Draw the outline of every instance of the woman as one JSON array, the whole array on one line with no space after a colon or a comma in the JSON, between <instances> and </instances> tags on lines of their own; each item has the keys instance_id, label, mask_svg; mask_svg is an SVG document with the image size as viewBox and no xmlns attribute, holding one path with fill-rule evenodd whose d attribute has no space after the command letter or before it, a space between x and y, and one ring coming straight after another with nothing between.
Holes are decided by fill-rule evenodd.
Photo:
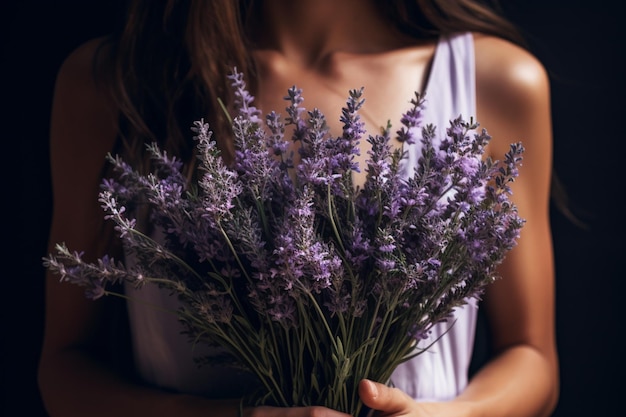
<instances>
[{"instance_id":1,"label":"woman","mask_svg":"<svg viewBox=\"0 0 626 417\"><path fill-rule=\"evenodd\" d=\"M459 114L475 117L493 138L488 149L496 158L507 151L510 143L521 139L525 147L524 166L513 187L513 198L526 222L519 242L500 269L503 279L489 286L482 303L488 316L496 355L470 381L466 381L477 310L470 305L458 313L457 323L430 352L396 371L393 388L365 380L359 385L362 401L381 415L443 416L549 416L558 397L558 368L554 330L554 272L548 212L551 165L551 127L548 77L540 63L515 42L515 32L508 23L480 4L469 0L446 1L302 0L152 2L132 1L125 26L111 38L91 40L69 56L58 74L52 115L51 146L54 212L49 242L65 242L70 249L84 250L91 261L106 253L119 254L119 248L96 200L107 151L115 151L144 169L143 143L155 140L168 150L190 161L194 149L187 131L193 120L209 119L225 158L232 154L225 118L216 102L218 97L231 104L225 73L235 65L251 80L256 106L265 111L284 108L283 94L293 83L302 88L307 108L318 107L325 115L339 115L349 89L365 86L367 102L362 113L368 131L376 131L389 120L396 126L415 90L427 93L426 119L440 127ZM89 301L78 287L58 283L55 277L48 278L46 326L39 376L42 395L50 416L136 416L236 416L245 380L210 369L211 380L189 368L187 354L174 354L181 344L171 338L172 327L128 304L136 372L119 372L108 364L108 344L125 351L120 333L106 330L112 320L110 300ZM244 408L244 414L257 416L344 415L321 407L279 408ZM340 132L339 120L328 116L331 132Z\"/></svg>"}]
</instances>

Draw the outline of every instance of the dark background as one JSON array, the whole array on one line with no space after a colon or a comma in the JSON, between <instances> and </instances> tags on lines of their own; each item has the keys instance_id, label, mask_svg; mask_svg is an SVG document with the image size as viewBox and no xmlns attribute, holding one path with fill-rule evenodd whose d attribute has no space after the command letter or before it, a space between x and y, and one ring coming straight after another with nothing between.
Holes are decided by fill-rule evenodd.
<instances>
[{"instance_id":1,"label":"dark background","mask_svg":"<svg viewBox=\"0 0 626 417\"><path fill-rule=\"evenodd\" d=\"M557 326L562 382L560 403L554 416L605 416L620 415L622 392L619 382L624 376L624 348L619 344L626 274L619 269L624 239L623 197L624 185L620 175L624 168L624 83L625 69L620 2L586 2L559 0L506 0L503 5L508 15L524 32L532 50L551 72L555 147L555 168L569 193L571 206L588 225L588 229L580 229L554 209L552 215L557 267ZM48 169L47 133L54 78L63 58L83 41L106 33L119 14L122 1L64 1L23 1L3 2L0 11L2 105L0 131L2 153L2 203L5 232L0 234L3 241L1 284L0 348L2 388L1 416L44 416L35 383L36 363L42 337L43 303L43 271L40 257L44 255L51 204Z\"/></svg>"}]
</instances>

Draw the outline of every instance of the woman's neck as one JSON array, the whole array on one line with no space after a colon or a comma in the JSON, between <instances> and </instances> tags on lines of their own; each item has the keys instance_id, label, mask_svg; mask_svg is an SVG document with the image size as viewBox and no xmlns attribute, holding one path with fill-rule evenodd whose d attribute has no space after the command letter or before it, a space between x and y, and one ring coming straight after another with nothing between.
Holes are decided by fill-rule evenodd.
<instances>
[{"instance_id":1,"label":"woman's neck","mask_svg":"<svg viewBox=\"0 0 626 417\"><path fill-rule=\"evenodd\" d=\"M258 39L258 49L270 49L278 52L291 61L306 66L315 65L334 53L340 52L358 54L380 52L405 46L413 42L399 35L378 9L372 0L265 0L262 15L262 23Z\"/></svg>"}]
</instances>

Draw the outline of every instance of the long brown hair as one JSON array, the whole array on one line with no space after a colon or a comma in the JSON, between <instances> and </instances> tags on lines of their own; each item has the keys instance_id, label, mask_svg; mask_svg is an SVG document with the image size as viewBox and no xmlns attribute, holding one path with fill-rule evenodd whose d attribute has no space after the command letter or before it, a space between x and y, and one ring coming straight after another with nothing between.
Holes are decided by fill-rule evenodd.
<instances>
[{"instance_id":1,"label":"long brown hair","mask_svg":"<svg viewBox=\"0 0 626 417\"><path fill-rule=\"evenodd\" d=\"M156 142L164 149L189 161L193 151L190 139L192 122L205 117L215 132L227 132L227 119L218 106L218 97L225 102L231 101L226 74L233 66L252 75L253 67L242 23L243 14L239 2L230 0L169 0L165 1L129 0L125 17L103 45L96 78L106 83L119 111L120 138L116 147L139 168L149 169L143 156L146 143ZM232 152L232 147L223 135L215 135L226 156Z\"/></svg>"},{"instance_id":2,"label":"long brown hair","mask_svg":"<svg viewBox=\"0 0 626 417\"><path fill-rule=\"evenodd\" d=\"M497 36L521 45L525 46L525 41L515 26L505 18L497 1L456 0L452 1L446 0L415 0L411 1L399 0L376 0L377 6L401 32L417 38L431 37L435 38L442 34L467 31L477 32Z\"/></svg>"}]
</instances>

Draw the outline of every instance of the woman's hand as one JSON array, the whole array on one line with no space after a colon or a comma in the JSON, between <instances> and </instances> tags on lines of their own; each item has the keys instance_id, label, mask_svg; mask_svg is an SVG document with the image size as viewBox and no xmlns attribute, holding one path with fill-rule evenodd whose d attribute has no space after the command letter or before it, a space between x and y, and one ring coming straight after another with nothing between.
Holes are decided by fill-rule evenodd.
<instances>
[{"instance_id":1,"label":"woman's hand","mask_svg":"<svg viewBox=\"0 0 626 417\"><path fill-rule=\"evenodd\" d=\"M364 404L375 411L374 416L379 417L403 416L420 417L466 417L470 415L469 404L460 401L442 402L420 402L416 401L398 388L394 388L375 382L368 380L362 380L359 385L359 395Z\"/></svg>"}]
</instances>

